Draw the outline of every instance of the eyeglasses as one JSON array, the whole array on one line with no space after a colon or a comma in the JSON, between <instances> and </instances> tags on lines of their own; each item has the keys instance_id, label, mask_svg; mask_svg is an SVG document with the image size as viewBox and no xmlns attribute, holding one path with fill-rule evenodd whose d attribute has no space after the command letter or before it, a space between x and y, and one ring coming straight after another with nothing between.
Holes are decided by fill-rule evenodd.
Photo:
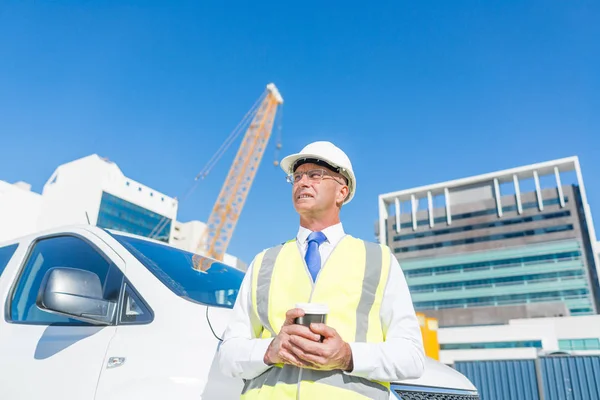
<instances>
[{"instance_id":1,"label":"eyeglasses","mask_svg":"<svg viewBox=\"0 0 600 400\"><path fill-rule=\"evenodd\" d=\"M340 182L337 178L333 176L327 171L323 169L314 169L301 172L296 172L292 174L287 175L286 179L288 183L293 184L297 183L302 180L303 176L307 175L308 179L313 182L319 182L326 177L332 179L341 184L345 184L344 182Z\"/></svg>"}]
</instances>

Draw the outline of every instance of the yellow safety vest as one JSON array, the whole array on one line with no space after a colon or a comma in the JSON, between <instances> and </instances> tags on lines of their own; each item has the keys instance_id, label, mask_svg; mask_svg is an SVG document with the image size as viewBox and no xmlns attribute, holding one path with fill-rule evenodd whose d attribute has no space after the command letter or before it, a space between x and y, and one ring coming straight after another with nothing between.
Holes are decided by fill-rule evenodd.
<instances>
[{"instance_id":1,"label":"yellow safety vest","mask_svg":"<svg viewBox=\"0 0 600 400\"><path fill-rule=\"evenodd\" d=\"M389 271L391 253L387 246L368 242L346 235L335 248L318 275L314 284L303 259L294 240L266 250L256 257L253 266L251 293L253 308L263 327L254 332L255 337L267 338L276 336L285 320L286 312L301 302L326 303L329 307L327 324L335 329L344 341L376 343L386 341L380 320L380 309ZM346 374L341 371L323 371L280 364L273 366L257 377L246 381L241 396L243 400L264 399L374 399L389 400L389 383L374 381Z\"/></svg>"}]
</instances>

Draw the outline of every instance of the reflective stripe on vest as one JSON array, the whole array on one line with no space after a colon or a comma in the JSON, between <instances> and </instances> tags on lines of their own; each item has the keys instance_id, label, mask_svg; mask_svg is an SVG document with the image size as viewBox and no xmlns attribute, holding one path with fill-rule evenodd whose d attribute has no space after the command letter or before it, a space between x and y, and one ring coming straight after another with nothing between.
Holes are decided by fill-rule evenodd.
<instances>
[{"instance_id":1,"label":"reflective stripe on vest","mask_svg":"<svg viewBox=\"0 0 600 400\"><path fill-rule=\"evenodd\" d=\"M242 392L242 399L247 400L272 398L279 399L297 398L298 393L302 393L302 397L308 399L354 399L361 400L365 398L379 400L389 400L389 392L387 386L362 378L344 374L336 371L320 371L308 369L301 370L297 367L289 365L281 367L273 367L257 377L246 382ZM299 385L300 371L302 372L302 381Z\"/></svg>"},{"instance_id":2,"label":"reflective stripe on vest","mask_svg":"<svg viewBox=\"0 0 600 400\"><path fill-rule=\"evenodd\" d=\"M269 305L269 297L271 277L275 264L276 259L283 245L279 245L266 251L261 261L261 267L258 272L257 277L256 292L256 311L264 327L272 336L276 335L269 321L268 315Z\"/></svg>"},{"instance_id":3,"label":"reflective stripe on vest","mask_svg":"<svg viewBox=\"0 0 600 400\"><path fill-rule=\"evenodd\" d=\"M391 253L387 247L363 241L347 235L338 244L321 270L314 286L295 240L266 250L255 259L252 280L252 299L253 309L263 325L262 330L254 333L256 337L266 338L276 336L285 320L285 313L299 302L315 302L328 304L330 309L326 324L336 329L345 342L381 342L385 340L379 316L380 308L388 276ZM299 373L300 369L289 365L276 365L255 379L246 382L243 398L261 398L270 391L286 399L286 394L300 390L304 396L310 393L317 395L327 393L340 399L389 398L389 384L369 380L345 374L340 371L321 371L304 369ZM255 397L252 392L261 392L260 397ZM300 380L302 385L296 385Z\"/></svg>"}]
</instances>

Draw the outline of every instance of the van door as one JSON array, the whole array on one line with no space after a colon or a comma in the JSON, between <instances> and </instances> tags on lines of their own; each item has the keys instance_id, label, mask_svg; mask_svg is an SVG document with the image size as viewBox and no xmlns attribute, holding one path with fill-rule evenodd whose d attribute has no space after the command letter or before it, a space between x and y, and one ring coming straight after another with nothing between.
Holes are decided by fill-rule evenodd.
<instances>
[{"instance_id":1,"label":"van door","mask_svg":"<svg viewBox=\"0 0 600 400\"><path fill-rule=\"evenodd\" d=\"M123 278L124 265L114 251L96 237L73 234L50 235L33 242L8 297L1 300L6 311L6 321L0 330L0 399L40 399L45 398L67 400L93 400L100 373L103 367L105 354L116 329L114 323L108 326L96 326L42 310L36 306L36 300L42 281L49 270L55 267L70 267L92 272L98 276L103 286L105 300L117 301Z\"/></svg>"},{"instance_id":2,"label":"van door","mask_svg":"<svg viewBox=\"0 0 600 400\"><path fill-rule=\"evenodd\" d=\"M219 368L217 358L215 353L210 369L206 387L203 394L203 398L212 399L237 399L242 392L244 384L242 379L228 377L222 374ZM208 307L206 315L208 324L214 336L219 342L219 346L232 314L232 309L216 307ZM223 394L226 393L227 397Z\"/></svg>"}]
</instances>

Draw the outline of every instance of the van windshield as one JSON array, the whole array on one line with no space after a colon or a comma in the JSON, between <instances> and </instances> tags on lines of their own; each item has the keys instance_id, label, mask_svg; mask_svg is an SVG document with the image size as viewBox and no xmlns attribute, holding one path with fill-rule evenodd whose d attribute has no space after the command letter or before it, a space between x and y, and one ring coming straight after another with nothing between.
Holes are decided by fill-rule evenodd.
<instances>
[{"instance_id":1,"label":"van windshield","mask_svg":"<svg viewBox=\"0 0 600 400\"><path fill-rule=\"evenodd\" d=\"M108 232L128 250L166 286L176 294L191 301L211 306L233 308L244 274L239 270L216 261L205 273L192 268L192 258L195 254L165 245L159 244L145 240Z\"/></svg>"}]
</instances>

